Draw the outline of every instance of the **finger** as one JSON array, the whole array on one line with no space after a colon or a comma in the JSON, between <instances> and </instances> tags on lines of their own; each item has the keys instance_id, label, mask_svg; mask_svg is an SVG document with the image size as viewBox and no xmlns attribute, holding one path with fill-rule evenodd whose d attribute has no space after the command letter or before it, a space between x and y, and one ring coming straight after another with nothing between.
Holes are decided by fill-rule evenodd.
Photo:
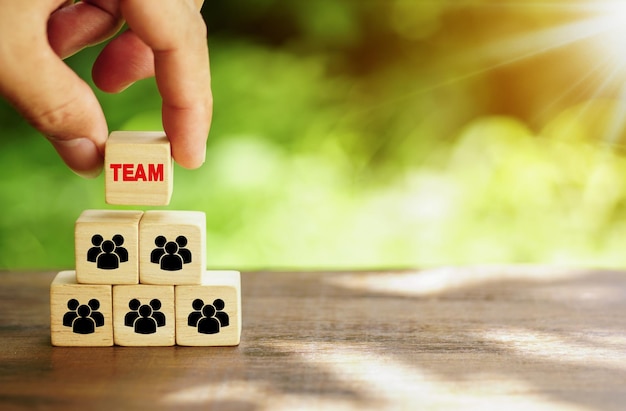
<instances>
[{"instance_id":1,"label":"finger","mask_svg":"<svg viewBox=\"0 0 626 411\"><path fill-rule=\"evenodd\" d=\"M14 59L5 60L17 63L12 65L3 64L0 69L0 91L33 126L48 138L66 164L78 174L88 177L99 175L102 166L104 145L107 135L107 125L98 102L88 85L84 82L59 59L51 49L44 44L32 45L26 55L15 55Z\"/></svg>"},{"instance_id":2,"label":"finger","mask_svg":"<svg viewBox=\"0 0 626 411\"><path fill-rule=\"evenodd\" d=\"M126 31L113 40L103 49L93 65L92 74L93 80L97 87L106 92L115 93L122 91L135 82L139 80L154 76L155 72L154 67L154 55L151 49L131 31Z\"/></svg>"},{"instance_id":3,"label":"finger","mask_svg":"<svg viewBox=\"0 0 626 411\"><path fill-rule=\"evenodd\" d=\"M123 22L120 16L119 7L109 2L85 1L60 8L50 16L47 27L49 43L53 50L62 58L68 57L84 48L101 42L113 36L121 27Z\"/></svg>"},{"instance_id":4,"label":"finger","mask_svg":"<svg viewBox=\"0 0 626 411\"><path fill-rule=\"evenodd\" d=\"M199 167L203 163L206 150L206 141L211 120L212 106L208 52L206 37L206 27L194 1L154 0L150 7L145 7L145 0L121 0L120 6L123 15L132 31L153 51L156 81L163 100L162 116L164 129L172 144L172 153L176 161L184 167L193 168Z\"/></svg>"},{"instance_id":5,"label":"finger","mask_svg":"<svg viewBox=\"0 0 626 411\"><path fill-rule=\"evenodd\" d=\"M0 3L0 33L5 34L5 41L0 42L0 93L36 128L48 137L63 159L77 173L88 176L97 175L101 169L103 148L107 135L107 127L100 107L91 89L71 70L62 62L49 45L46 30L46 23L52 13L66 2L59 0L48 0L40 2L15 2L5 1Z\"/></svg>"},{"instance_id":6,"label":"finger","mask_svg":"<svg viewBox=\"0 0 626 411\"><path fill-rule=\"evenodd\" d=\"M132 31L128 30L109 42L104 48L96 60L92 72L92 76L95 83L99 88L106 92L115 93L122 91L135 82L139 80L154 76L154 54L150 48L138 37ZM196 7L200 9L204 0L195 0ZM116 12L119 12L118 7Z\"/></svg>"}]
</instances>

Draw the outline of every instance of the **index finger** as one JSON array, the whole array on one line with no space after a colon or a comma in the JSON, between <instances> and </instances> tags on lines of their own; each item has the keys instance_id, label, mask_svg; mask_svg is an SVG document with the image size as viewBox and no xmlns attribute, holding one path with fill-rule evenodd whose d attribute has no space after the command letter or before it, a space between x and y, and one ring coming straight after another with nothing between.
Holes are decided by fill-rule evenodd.
<instances>
[{"instance_id":1,"label":"index finger","mask_svg":"<svg viewBox=\"0 0 626 411\"><path fill-rule=\"evenodd\" d=\"M179 164L188 168L198 168L204 161L206 150L206 143L212 115L212 96L210 86L210 77L206 27L196 3L192 0L153 0L148 8L144 0L120 0L122 14L131 30L153 50L156 82L163 100L162 115L164 130L172 143L172 155Z\"/></svg>"}]
</instances>

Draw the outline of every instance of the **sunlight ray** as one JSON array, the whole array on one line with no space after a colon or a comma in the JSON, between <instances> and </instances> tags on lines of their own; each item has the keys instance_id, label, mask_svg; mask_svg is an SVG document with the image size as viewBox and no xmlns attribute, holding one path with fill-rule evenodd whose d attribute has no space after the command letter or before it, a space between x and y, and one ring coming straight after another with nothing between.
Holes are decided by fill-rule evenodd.
<instances>
[{"instance_id":1,"label":"sunlight ray","mask_svg":"<svg viewBox=\"0 0 626 411\"><path fill-rule=\"evenodd\" d=\"M612 116L607 132L603 139L603 141L607 146L612 147L617 144L626 124L626 84L621 87L619 100L616 104Z\"/></svg>"},{"instance_id":2,"label":"sunlight ray","mask_svg":"<svg viewBox=\"0 0 626 411\"><path fill-rule=\"evenodd\" d=\"M465 67L461 73L440 80L436 80L425 86L409 87L405 93L381 101L368 107L368 111L391 105L395 105L407 99L474 78L498 69L509 66L582 42L592 40L605 49L606 59L617 58L617 46L622 47L625 30L621 17L626 15L626 3L608 1L593 4L585 3L574 5L561 5L546 3L553 11L563 10L573 12L585 11L592 15L584 19L546 28L514 34L488 42L481 46L473 47L461 53L451 53L432 68L432 77L436 79L441 77L441 73L449 73L442 67ZM505 3L496 7L506 7L514 10L518 7L522 10L533 5L517 3ZM622 71L624 61L621 61L608 77L612 78ZM488 10L492 5L482 3L475 7L480 10ZM461 8L465 6L471 6L472 2L454 4L451 8ZM626 47L622 58L626 60ZM603 86L598 92L604 90ZM608 80L604 83L609 84Z\"/></svg>"},{"instance_id":3,"label":"sunlight ray","mask_svg":"<svg viewBox=\"0 0 626 411\"><path fill-rule=\"evenodd\" d=\"M470 50L464 59L472 59L479 55L482 59L498 60L498 64L510 64L522 60L587 39L592 38L606 32L610 27L604 26L605 18L594 18L562 25L532 32L528 32L491 42L474 50Z\"/></svg>"},{"instance_id":4,"label":"sunlight ray","mask_svg":"<svg viewBox=\"0 0 626 411\"><path fill-rule=\"evenodd\" d=\"M508 328L500 330L493 330L480 333L477 337L505 344L509 348L529 359L540 361L554 359L561 363L591 367L602 367L622 371L626 371L626 364L623 360L625 354L624 349L625 339L618 339L580 342L573 339L567 339L558 334L533 330L515 329ZM593 333L586 333L587 336Z\"/></svg>"},{"instance_id":5,"label":"sunlight ray","mask_svg":"<svg viewBox=\"0 0 626 411\"><path fill-rule=\"evenodd\" d=\"M594 101L605 93L610 91L611 86L622 69L626 66L626 61L624 63L610 71L599 85L597 85L580 110L579 115L584 117L593 105ZM613 120L610 128L608 128L610 134L619 135L620 127L623 129L624 123L624 116L626 112L623 112L626 108L618 108L624 104L619 104L613 115ZM610 137L605 135L600 141L610 147L612 147L615 142L615 136ZM571 132L576 125L573 123L569 125L569 127ZM564 130L564 135L566 135L568 130ZM622 95L622 101L626 97Z\"/></svg>"},{"instance_id":6,"label":"sunlight ray","mask_svg":"<svg viewBox=\"0 0 626 411\"><path fill-rule=\"evenodd\" d=\"M509 1L493 3L487 3L483 0L448 0L451 7L460 9L467 8L475 8L479 7L484 9L509 10L519 11L538 10L542 12L559 12L594 14L604 14L616 12L625 8L623 1L617 0L603 0L599 1L589 0L565 0L529 1L525 2L521 1ZM426 3L439 3L439 0L431 0Z\"/></svg>"},{"instance_id":7,"label":"sunlight ray","mask_svg":"<svg viewBox=\"0 0 626 411\"><path fill-rule=\"evenodd\" d=\"M551 103L546 105L539 111L535 115L532 122L537 123L540 118L544 116L559 105L564 100L569 97L581 97L590 94L594 86L591 82L592 78L601 76L606 78L608 76L614 71L609 56L604 56L604 58L595 64L592 69L588 71L561 93L554 98ZM601 75L606 72L606 75Z\"/></svg>"},{"instance_id":8,"label":"sunlight ray","mask_svg":"<svg viewBox=\"0 0 626 411\"><path fill-rule=\"evenodd\" d=\"M492 281L512 281L519 280L537 283L547 283L564 279L571 279L583 277L589 273L585 270L574 270L564 267L536 267L524 265L514 266L483 265L470 267L442 267L413 272L403 273L399 272L379 273L369 276L359 276L347 275L330 277L326 280L332 285L350 289L365 290L371 292L387 293L402 296L426 296L440 294L464 288L477 287Z\"/></svg>"},{"instance_id":9,"label":"sunlight ray","mask_svg":"<svg viewBox=\"0 0 626 411\"><path fill-rule=\"evenodd\" d=\"M412 410L417 409L449 409L482 410L486 406L481 399L488 395L491 409L523 410L528 409L567 410L581 410L585 408L549 399L537 393L536 388L529 383L513 376L474 369L472 372L482 374L478 380L491 379L498 383L488 385L477 383L471 378L446 379L431 370L411 365L394 357L391 353L373 352L357 344L330 342L328 343L302 343L298 348L298 355L306 363L317 363L327 372L339 381L350 381L353 386L355 380L369 403L361 408L365 410L392 409ZM283 349L292 350L294 346L290 344ZM511 402L511 393L515 393L515 401ZM393 386L391 393L384 388ZM453 358L447 360L453 363Z\"/></svg>"}]
</instances>

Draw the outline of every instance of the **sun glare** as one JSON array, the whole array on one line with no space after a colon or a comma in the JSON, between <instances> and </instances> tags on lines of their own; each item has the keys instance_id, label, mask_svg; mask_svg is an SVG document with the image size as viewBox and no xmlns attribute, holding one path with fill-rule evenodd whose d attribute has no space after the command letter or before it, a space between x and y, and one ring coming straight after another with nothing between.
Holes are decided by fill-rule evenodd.
<instances>
[{"instance_id":1,"label":"sun glare","mask_svg":"<svg viewBox=\"0 0 626 411\"><path fill-rule=\"evenodd\" d=\"M531 29L497 37L474 48L466 50L461 60L477 59L483 63L477 69L454 79L460 80L466 77L480 74L564 49L568 49L567 59L553 61L555 74L562 70L566 72L572 66L578 69L578 78L559 95L554 96L555 104L569 95L573 95L580 91L588 102L601 98L609 98L619 103L611 114L607 133L600 138L608 145L614 145L626 127L626 0L619 1L609 0L599 1L585 0L583 1L555 1L547 2L533 1L523 4L517 2L494 4L489 7L504 9L513 14L516 10L528 12L544 23ZM552 24L544 24L552 19Z\"/></svg>"},{"instance_id":2,"label":"sun glare","mask_svg":"<svg viewBox=\"0 0 626 411\"><path fill-rule=\"evenodd\" d=\"M610 58L621 67L626 66L626 1L606 1L604 2L598 2L593 5L594 9L598 11L599 15L594 21L601 34L598 38L600 48L609 55Z\"/></svg>"}]
</instances>

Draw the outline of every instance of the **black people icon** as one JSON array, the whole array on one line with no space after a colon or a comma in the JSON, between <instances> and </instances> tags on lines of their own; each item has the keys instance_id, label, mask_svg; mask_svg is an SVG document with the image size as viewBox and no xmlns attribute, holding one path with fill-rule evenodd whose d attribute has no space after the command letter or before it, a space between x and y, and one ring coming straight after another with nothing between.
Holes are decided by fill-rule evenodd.
<instances>
[{"instance_id":1,"label":"black people icon","mask_svg":"<svg viewBox=\"0 0 626 411\"><path fill-rule=\"evenodd\" d=\"M156 333L158 327L162 327L166 325L166 317L164 313L160 311L162 304L159 299L152 299L148 304L144 304L138 299L134 298L129 301L128 306L130 310L125 316L124 321L124 325L128 327L132 327L135 333L142 334L152 334Z\"/></svg>"},{"instance_id":2,"label":"black people icon","mask_svg":"<svg viewBox=\"0 0 626 411\"><path fill-rule=\"evenodd\" d=\"M154 243L156 247L151 253L150 258L151 263L158 264L161 270L172 271L178 271L183 269L184 264L188 264L192 262L192 252L187 248L188 240L185 236L181 235L177 236L174 241L168 241L166 237L162 235L160 235L155 238Z\"/></svg>"},{"instance_id":3,"label":"black people icon","mask_svg":"<svg viewBox=\"0 0 626 411\"><path fill-rule=\"evenodd\" d=\"M124 246L124 237L120 234L116 234L109 240L104 240L103 236L99 234L96 234L91 237L92 246L87 253L87 261L95 263L98 269L109 270L114 270L119 268L120 264L128 261L129 257L128 251Z\"/></svg>"},{"instance_id":4,"label":"black people icon","mask_svg":"<svg viewBox=\"0 0 626 411\"><path fill-rule=\"evenodd\" d=\"M99 313L100 303L98 299L90 299L87 304L82 304L76 299L70 299L67 303L68 310L63 317L63 325L72 328L72 332L78 334L91 334L95 333L97 327L102 327L105 321L104 316L100 311Z\"/></svg>"},{"instance_id":5,"label":"black people icon","mask_svg":"<svg viewBox=\"0 0 626 411\"><path fill-rule=\"evenodd\" d=\"M196 328L199 334L218 334L222 328L229 326L230 322L229 315L224 311L225 303L222 299L215 299L212 304L205 303L203 300L198 298L192 302L192 308L195 310L188 315L188 326Z\"/></svg>"}]
</instances>

